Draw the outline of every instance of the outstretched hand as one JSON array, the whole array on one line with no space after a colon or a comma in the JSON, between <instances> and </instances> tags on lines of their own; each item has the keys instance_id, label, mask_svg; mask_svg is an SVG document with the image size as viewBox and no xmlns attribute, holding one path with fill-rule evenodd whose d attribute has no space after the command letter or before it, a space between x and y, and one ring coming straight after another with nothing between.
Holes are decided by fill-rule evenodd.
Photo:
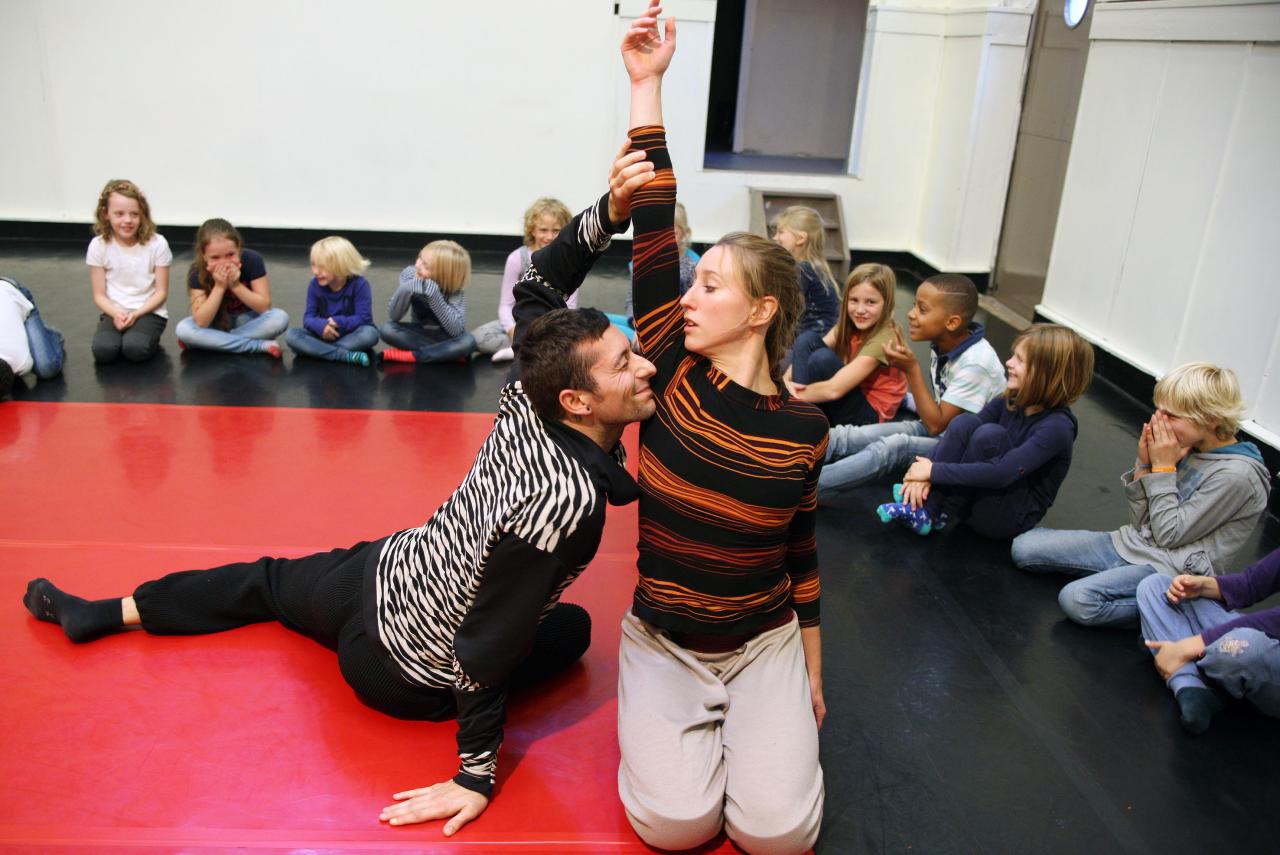
<instances>
[{"instance_id":1,"label":"outstretched hand","mask_svg":"<svg viewBox=\"0 0 1280 855\"><path fill-rule=\"evenodd\" d=\"M644 151L628 152L629 142L624 144L612 166L608 180L610 191L608 206L609 218L614 225L620 224L630 216L631 198L635 191L652 180L656 176L653 163L645 160L646 155Z\"/></svg>"},{"instance_id":2,"label":"outstretched hand","mask_svg":"<svg viewBox=\"0 0 1280 855\"><path fill-rule=\"evenodd\" d=\"M382 809L379 819L395 826L425 822L449 818L443 828L444 836L451 836L484 811L489 803L489 799L452 781L446 781L427 787L396 793L393 797L397 802Z\"/></svg>"},{"instance_id":3,"label":"outstretched hand","mask_svg":"<svg viewBox=\"0 0 1280 855\"><path fill-rule=\"evenodd\" d=\"M1203 597L1216 600L1221 600L1220 586L1216 577L1201 575L1180 574L1172 580L1166 592L1166 597L1171 604L1176 605L1186 601Z\"/></svg>"},{"instance_id":4,"label":"outstretched hand","mask_svg":"<svg viewBox=\"0 0 1280 855\"><path fill-rule=\"evenodd\" d=\"M665 23L665 38L660 37L658 29L658 17L662 11L662 6L655 2L646 11L643 16L635 19L624 37L621 48L624 64L633 84L649 80L660 80L668 67L675 49L676 27L674 19L668 16Z\"/></svg>"}]
</instances>

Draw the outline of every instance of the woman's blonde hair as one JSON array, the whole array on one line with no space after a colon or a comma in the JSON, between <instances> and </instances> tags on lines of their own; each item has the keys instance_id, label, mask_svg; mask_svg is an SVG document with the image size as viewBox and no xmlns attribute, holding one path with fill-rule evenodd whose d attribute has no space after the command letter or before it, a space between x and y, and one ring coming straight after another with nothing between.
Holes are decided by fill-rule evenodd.
<instances>
[{"instance_id":1,"label":"woman's blonde hair","mask_svg":"<svg viewBox=\"0 0 1280 855\"><path fill-rule=\"evenodd\" d=\"M691 245L691 232L685 207L682 203L676 202L674 216L674 230L676 236L679 256L683 257L689 250Z\"/></svg>"},{"instance_id":2,"label":"woman's blonde hair","mask_svg":"<svg viewBox=\"0 0 1280 855\"><path fill-rule=\"evenodd\" d=\"M559 200L551 197L543 197L534 201L525 212L523 224L524 232L524 246L532 248L535 243L534 233L539 219L545 215L550 215L556 220L560 228L564 228L572 219L572 215L567 206Z\"/></svg>"},{"instance_id":3,"label":"woman's blonde hair","mask_svg":"<svg viewBox=\"0 0 1280 855\"><path fill-rule=\"evenodd\" d=\"M1155 405L1168 413L1188 419L1205 428L1213 428L1218 439L1226 440L1234 437L1247 410L1241 394L1238 378L1234 371L1205 362L1193 362L1179 366L1168 373L1156 384L1153 396Z\"/></svg>"},{"instance_id":4,"label":"woman's blonde hair","mask_svg":"<svg viewBox=\"0 0 1280 855\"><path fill-rule=\"evenodd\" d=\"M1043 323L1033 325L1016 337L1012 345L1015 350L1021 344L1025 346L1025 372L1019 389L1006 392L1006 406L1011 410L1038 406L1046 409L1069 406L1077 401L1084 393L1092 379L1094 367L1094 353L1092 345L1068 327Z\"/></svg>"},{"instance_id":5,"label":"woman's blonde hair","mask_svg":"<svg viewBox=\"0 0 1280 855\"><path fill-rule=\"evenodd\" d=\"M777 310L765 336L765 348L772 378L778 385L782 383L781 361L793 342L800 318L804 310L804 300L798 285L795 260L787 250L772 241L748 232L731 232L720 239L715 246L723 246L733 260L746 294L752 301L772 296L777 302Z\"/></svg>"},{"instance_id":6,"label":"woman's blonde hair","mask_svg":"<svg viewBox=\"0 0 1280 855\"><path fill-rule=\"evenodd\" d=\"M780 214L775 222L775 228L784 228L796 234L804 234L807 240L796 248L797 261L807 262L815 268L820 279L829 292L834 293L837 287L836 282L825 256L825 224L820 214L809 206L789 206Z\"/></svg>"},{"instance_id":7,"label":"woman's blonde hair","mask_svg":"<svg viewBox=\"0 0 1280 855\"><path fill-rule=\"evenodd\" d=\"M836 326L835 351L846 364L857 354L850 354L850 345L854 335L859 334L864 344L887 326L897 326L893 319L896 276L893 270L886 265L877 263L867 263L856 266L849 275L841 295L841 307ZM864 333L858 331L848 312L849 295L854 288L863 283L870 284L883 298L883 307L881 316L873 326Z\"/></svg>"},{"instance_id":8,"label":"woman's blonde hair","mask_svg":"<svg viewBox=\"0 0 1280 855\"><path fill-rule=\"evenodd\" d=\"M430 254L433 279L445 295L454 294L466 287L471 277L471 261L468 251L455 241L449 240L438 240L428 243L421 252Z\"/></svg>"},{"instance_id":9,"label":"woman's blonde hair","mask_svg":"<svg viewBox=\"0 0 1280 855\"><path fill-rule=\"evenodd\" d=\"M360 255L350 241L340 236L330 236L321 239L313 244L310 253L310 261L314 265L322 268L332 275L345 281L355 275L360 274L369 268L371 262Z\"/></svg>"},{"instance_id":10,"label":"woman's blonde hair","mask_svg":"<svg viewBox=\"0 0 1280 855\"><path fill-rule=\"evenodd\" d=\"M138 186L129 180L111 180L106 183L99 196L95 211L94 234L102 237L104 241L111 241L114 237L108 217L109 198L113 193L132 199L138 203L140 209L141 217L136 237L139 244L145 244L156 234L156 226L152 218L148 201Z\"/></svg>"}]
</instances>

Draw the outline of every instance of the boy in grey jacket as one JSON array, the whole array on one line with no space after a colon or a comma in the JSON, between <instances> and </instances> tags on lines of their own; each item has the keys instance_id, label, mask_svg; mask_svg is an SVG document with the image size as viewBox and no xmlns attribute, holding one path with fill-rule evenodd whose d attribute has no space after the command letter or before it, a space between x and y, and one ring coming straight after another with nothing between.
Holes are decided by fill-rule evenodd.
<instances>
[{"instance_id":1,"label":"boy in grey jacket","mask_svg":"<svg viewBox=\"0 0 1280 855\"><path fill-rule=\"evenodd\" d=\"M1271 477L1256 446L1235 439L1245 409L1235 373L1200 361L1177 367L1157 384L1153 397L1158 409L1142 429L1134 468L1121 477L1129 509L1129 524L1113 532L1071 531L1037 528L1014 539L1011 554L1018 568L1032 572L1061 572L1082 577L1062 588L1058 603L1069 618L1086 626L1138 626L1137 589L1144 578L1156 572L1172 577L1179 574L1212 575L1229 563L1267 507Z\"/></svg>"}]
</instances>

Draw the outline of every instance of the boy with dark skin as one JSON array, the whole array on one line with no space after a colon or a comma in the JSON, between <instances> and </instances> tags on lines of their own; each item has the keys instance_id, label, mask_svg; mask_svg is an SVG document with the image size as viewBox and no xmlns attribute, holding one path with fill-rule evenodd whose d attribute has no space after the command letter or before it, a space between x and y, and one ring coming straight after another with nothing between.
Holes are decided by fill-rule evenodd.
<instances>
[{"instance_id":1,"label":"boy with dark skin","mask_svg":"<svg viewBox=\"0 0 1280 855\"><path fill-rule=\"evenodd\" d=\"M819 480L819 500L829 499L862 484L879 482L900 475L919 456L928 454L951 421L962 412L977 412L992 398L1004 391L1005 381L1002 363L985 339L982 325L971 321L977 306L977 289L968 278L957 274L939 274L920 284L908 316L908 334L913 341L929 341L932 351L934 396L916 356L898 333L896 341L885 344L886 360L906 375L919 419L860 426L841 425L830 429L827 463Z\"/></svg>"}]
</instances>

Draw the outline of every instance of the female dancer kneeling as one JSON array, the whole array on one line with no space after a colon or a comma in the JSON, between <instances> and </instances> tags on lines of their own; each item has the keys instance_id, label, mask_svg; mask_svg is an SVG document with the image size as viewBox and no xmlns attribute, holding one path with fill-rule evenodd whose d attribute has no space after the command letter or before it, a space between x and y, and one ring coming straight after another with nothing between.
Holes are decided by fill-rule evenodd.
<instances>
[{"instance_id":1,"label":"female dancer kneeling","mask_svg":"<svg viewBox=\"0 0 1280 855\"><path fill-rule=\"evenodd\" d=\"M635 315L643 352L655 365L656 416L641 426L639 576L632 609L623 619L619 685L620 796L635 831L651 846L686 849L714 837L722 827L747 852L801 852L816 840L823 806L823 779L818 756L818 729L825 712L821 684L817 560L814 534L817 480L825 452L828 425L820 410L785 393L779 368L803 310L794 261L785 248L751 234L728 234L702 257L692 289L680 296L678 251L673 227L676 185L661 123L661 81L675 48L675 23L667 19L665 41L658 37L656 4L632 25L621 48L631 83L631 147L644 150L656 176L633 197Z\"/></svg>"}]
</instances>

